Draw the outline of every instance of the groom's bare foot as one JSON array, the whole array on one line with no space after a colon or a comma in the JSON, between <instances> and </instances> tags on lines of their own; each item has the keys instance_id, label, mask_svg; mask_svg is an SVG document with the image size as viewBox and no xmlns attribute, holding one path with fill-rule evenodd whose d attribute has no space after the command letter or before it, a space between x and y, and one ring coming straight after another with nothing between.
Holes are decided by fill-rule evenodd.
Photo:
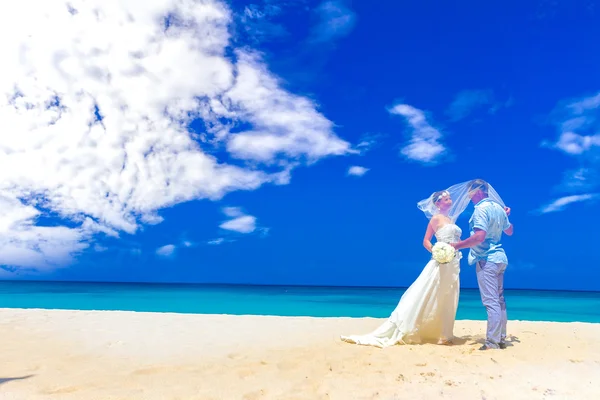
<instances>
[{"instance_id":1,"label":"groom's bare foot","mask_svg":"<svg viewBox=\"0 0 600 400\"><path fill-rule=\"evenodd\" d=\"M439 342L438 340L438 345L452 346L453 344L454 343L450 340L440 340Z\"/></svg>"}]
</instances>

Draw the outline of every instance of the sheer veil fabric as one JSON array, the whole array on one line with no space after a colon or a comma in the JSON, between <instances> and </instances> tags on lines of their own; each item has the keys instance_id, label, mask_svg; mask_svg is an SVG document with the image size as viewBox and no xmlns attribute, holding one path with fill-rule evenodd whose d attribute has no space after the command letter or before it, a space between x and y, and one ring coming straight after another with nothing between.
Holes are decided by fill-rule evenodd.
<instances>
[{"instance_id":1,"label":"sheer veil fabric","mask_svg":"<svg viewBox=\"0 0 600 400\"><path fill-rule=\"evenodd\" d=\"M469 204L470 200L469 194L469 190L472 180L471 180L453 185L444 190L451 196L453 203L451 209L449 210L448 217L454 222L456 222L457 218L463 213ZM421 210L429 220L440 212L435 205L433 197L435 193L432 193L430 196L422 200L417 203L417 208ZM495 189L487 181L488 195L490 199L498 203L503 207L506 207L502 199Z\"/></svg>"}]
</instances>

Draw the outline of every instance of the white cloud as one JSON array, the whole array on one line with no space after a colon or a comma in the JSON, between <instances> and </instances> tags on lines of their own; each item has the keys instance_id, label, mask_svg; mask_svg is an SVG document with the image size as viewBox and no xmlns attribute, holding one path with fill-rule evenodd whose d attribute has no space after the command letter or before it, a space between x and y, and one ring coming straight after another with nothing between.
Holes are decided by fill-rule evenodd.
<instances>
[{"instance_id":1,"label":"white cloud","mask_svg":"<svg viewBox=\"0 0 600 400\"><path fill-rule=\"evenodd\" d=\"M227 216L233 218L243 216L244 214L241 209L242 208L236 207L224 207L222 210L223 213Z\"/></svg>"},{"instance_id":2,"label":"white cloud","mask_svg":"<svg viewBox=\"0 0 600 400\"><path fill-rule=\"evenodd\" d=\"M600 196L597 194L585 194L581 195L572 195L559 198L544 206L538 211L543 214L548 213L562 211L566 207L571 204L581 202L590 201L595 199Z\"/></svg>"},{"instance_id":3,"label":"white cloud","mask_svg":"<svg viewBox=\"0 0 600 400\"><path fill-rule=\"evenodd\" d=\"M136 233L140 225L161 223L158 210L181 202L199 199L217 200L232 190L253 190L266 183L286 184L291 170L302 162L351 152L349 144L334 134L332 123L319 113L313 101L285 91L258 55L243 46L231 49L234 56L230 57L232 15L225 3L217 0L88 1L26 0L6 6L0 14L0 35L11 40L1 40L2 70L0 81L0 188L4 197L0 225L0 264L50 269L70 263L73 257L86 249L98 234ZM227 149L236 164L228 163L214 156L211 147ZM199 117L207 128L201 132L188 132L187 125ZM55 225L41 226L37 221L48 214L59 216Z\"/></svg>"},{"instance_id":4,"label":"white cloud","mask_svg":"<svg viewBox=\"0 0 600 400\"><path fill-rule=\"evenodd\" d=\"M312 42L328 42L348 35L354 27L356 22L356 16L354 12L345 5L343 1L324 1L315 9L319 22L312 28L311 39Z\"/></svg>"},{"instance_id":5,"label":"white cloud","mask_svg":"<svg viewBox=\"0 0 600 400\"><path fill-rule=\"evenodd\" d=\"M563 102L559 106L555 112L555 121L558 131L558 139L552 142L546 140L542 142L542 146L559 150L571 156L575 156L584 160L588 160L599 162L598 153L600 150L600 92L596 95Z\"/></svg>"},{"instance_id":6,"label":"white cloud","mask_svg":"<svg viewBox=\"0 0 600 400\"><path fill-rule=\"evenodd\" d=\"M257 42L275 39L287 36L288 32L283 25L272 22L271 19L281 14L285 5L280 2L272 2L268 0L260 4L250 4L245 6L242 13L239 16L240 24L236 24L237 30L246 33L246 38L253 42Z\"/></svg>"},{"instance_id":7,"label":"white cloud","mask_svg":"<svg viewBox=\"0 0 600 400\"><path fill-rule=\"evenodd\" d=\"M558 200L567 201L583 201L587 199L585 192L595 191L600 185L600 93L592 96L561 102L554 112L554 122L558 131L558 138L552 141L546 139L541 143L542 147L557 150L573 158L579 167L569 169L564 173L562 182L559 189L568 195ZM553 202L547 206L552 211L559 211L563 209L560 202L556 207Z\"/></svg>"},{"instance_id":8,"label":"white cloud","mask_svg":"<svg viewBox=\"0 0 600 400\"><path fill-rule=\"evenodd\" d=\"M214 239L207 242L207 244L212 245L219 245L225 242L225 239L223 238L216 238L218 239Z\"/></svg>"},{"instance_id":9,"label":"white cloud","mask_svg":"<svg viewBox=\"0 0 600 400\"><path fill-rule=\"evenodd\" d=\"M220 228L227 230L235 231L241 233L249 233L253 232L256 228L256 219L254 216L246 215L244 216L238 217L227 221L221 224Z\"/></svg>"},{"instance_id":10,"label":"white cloud","mask_svg":"<svg viewBox=\"0 0 600 400\"><path fill-rule=\"evenodd\" d=\"M97 244L94 245L94 250L97 252L104 252L109 250L108 247L107 247Z\"/></svg>"},{"instance_id":11,"label":"white cloud","mask_svg":"<svg viewBox=\"0 0 600 400\"><path fill-rule=\"evenodd\" d=\"M600 106L600 92L595 95L583 98L573 102L572 102L566 106L571 110L573 114L578 115L582 115L589 111L593 111L597 110Z\"/></svg>"},{"instance_id":12,"label":"white cloud","mask_svg":"<svg viewBox=\"0 0 600 400\"><path fill-rule=\"evenodd\" d=\"M363 176L367 171L368 173L369 169L361 166L352 166L348 169L347 173L348 175L355 176Z\"/></svg>"},{"instance_id":13,"label":"white cloud","mask_svg":"<svg viewBox=\"0 0 600 400\"><path fill-rule=\"evenodd\" d=\"M244 110L239 110L245 119L253 124L253 129L230 135L227 144L227 150L235 157L246 160L254 160L266 163L275 162L279 155L294 160L304 157L310 162L329 155L341 155L349 153L350 147L348 143L336 137L332 132L333 124L316 110L315 105L307 98L292 95L279 88L277 80L269 74L265 66L258 64L256 56L240 52L237 69L239 84L227 92L234 109L244 104Z\"/></svg>"},{"instance_id":14,"label":"white cloud","mask_svg":"<svg viewBox=\"0 0 600 400\"><path fill-rule=\"evenodd\" d=\"M240 208L236 207L227 207L222 210L224 214L231 218L218 226L222 229L233 231L246 234L254 232L256 229L256 217L243 213Z\"/></svg>"},{"instance_id":15,"label":"white cloud","mask_svg":"<svg viewBox=\"0 0 600 400\"><path fill-rule=\"evenodd\" d=\"M36 226L35 221L42 213L32 205L25 205L18 198L12 197L0 196L0 265L18 266L30 268L50 269L73 261L73 256L86 249L89 245L81 240L87 238L99 231L96 224L87 218L80 223L78 228L71 228L63 226Z\"/></svg>"},{"instance_id":16,"label":"white cloud","mask_svg":"<svg viewBox=\"0 0 600 400\"><path fill-rule=\"evenodd\" d=\"M161 247L156 250L156 254L163 257L169 257L173 255L176 249L176 246L172 244L168 244Z\"/></svg>"},{"instance_id":17,"label":"white cloud","mask_svg":"<svg viewBox=\"0 0 600 400\"><path fill-rule=\"evenodd\" d=\"M554 145L554 147L570 155L580 155L590 150L596 146L600 147L600 133L593 135L586 136L571 132L563 132L560 136L558 140Z\"/></svg>"},{"instance_id":18,"label":"white cloud","mask_svg":"<svg viewBox=\"0 0 600 400\"><path fill-rule=\"evenodd\" d=\"M571 170L567 170L563 175L562 189L568 192L584 192L593 190L597 182L600 182L600 171L590 168L578 168Z\"/></svg>"},{"instance_id":19,"label":"white cloud","mask_svg":"<svg viewBox=\"0 0 600 400\"><path fill-rule=\"evenodd\" d=\"M403 116L406 120L407 124L410 128L410 132L411 138L406 146L402 148L401 153L405 158L425 164L432 165L436 164L448 152L440 140L442 136L440 131L430 125L423 111L406 104L398 104L389 110L390 113Z\"/></svg>"},{"instance_id":20,"label":"white cloud","mask_svg":"<svg viewBox=\"0 0 600 400\"><path fill-rule=\"evenodd\" d=\"M362 136L358 143L353 148L351 151L354 154L360 155L364 155L371 150L379 145L384 135L380 134L373 134L369 133Z\"/></svg>"}]
</instances>

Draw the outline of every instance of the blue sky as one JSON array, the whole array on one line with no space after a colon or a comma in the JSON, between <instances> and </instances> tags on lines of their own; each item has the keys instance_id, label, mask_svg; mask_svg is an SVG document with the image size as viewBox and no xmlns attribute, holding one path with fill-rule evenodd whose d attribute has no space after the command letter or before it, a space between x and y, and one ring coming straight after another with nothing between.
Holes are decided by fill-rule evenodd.
<instances>
[{"instance_id":1,"label":"blue sky","mask_svg":"<svg viewBox=\"0 0 600 400\"><path fill-rule=\"evenodd\" d=\"M149 17L133 5L127 7L139 20L157 21L156 15L176 15L197 25L173 23L163 34L173 33L193 49L183 54L178 46L156 50L151 43L138 53L129 48L128 68L115 64L122 53L110 53L122 35L105 33L115 25L102 25L71 47L55 44L90 26L66 23L60 37L32 39L27 35L40 27L39 21L18 31L37 70L0 84L12 100L3 107L21 117L25 110L38 110L35 123L5 126L14 135L42 135L53 139L23 144L12 138L2 143L4 207L0 260L6 279L33 279L385 286L409 286L430 258L421 244L427 221L415 204L432 192L469 179L484 178L492 184L512 210L515 235L503 241L510 263L506 278L508 288L600 290L599 253L594 250L600 181L600 56L596 47L600 31L600 12L592 1L506 1L501 6L484 2L383 1L377 2L312 1L210 2L210 12L176 10L169 0ZM464 260L461 275L462 287L476 287L475 272ZM56 14L67 22L87 15L83 5ZM77 116L98 109L101 119L78 122ZM458 221L466 238L472 205ZM44 60L55 60L59 74L44 70ZM28 84L34 76L46 84L43 90ZM145 39L132 26L132 44ZM128 110L136 109L143 118L132 121ZM89 143L91 147L74 147L73 143ZM43 20L52 27L57 20Z\"/></svg>"}]
</instances>

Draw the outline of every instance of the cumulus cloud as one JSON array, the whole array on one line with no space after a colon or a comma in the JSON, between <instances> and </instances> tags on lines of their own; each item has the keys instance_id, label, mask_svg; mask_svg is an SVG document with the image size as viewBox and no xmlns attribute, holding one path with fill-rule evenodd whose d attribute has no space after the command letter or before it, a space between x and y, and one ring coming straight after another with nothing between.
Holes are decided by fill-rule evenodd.
<instances>
[{"instance_id":1,"label":"cumulus cloud","mask_svg":"<svg viewBox=\"0 0 600 400\"><path fill-rule=\"evenodd\" d=\"M256 229L256 217L243 213L240 208L236 207L227 207L223 209L224 214L231 218L223 223L219 226L222 229L236 232L245 234L254 232Z\"/></svg>"},{"instance_id":2,"label":"cumulus cloud","mask_svg":"<svg viewBox=\"0 0 600 400\"><path fill-rule=\"evenodd\" d=\"M286 184L292 168L303 163L350 152L349 144L335 135L332 122L319 113L313 101L284 90L258 54L244 46L232 47L232 13L224 2L216 0L90 1L23 0L0 13L0 35L11 40L1 40L2 70L0 77L0 203L0 265L52 268L70 263L77 254L89 247L97 235L135 234L141 225L161 223L160 209L182 202L200 199L218 200L233 190L253 190L267 183ZM199 119L203 129L191 132L189 125ZM52 223L39 222L50 215ZM224 153L222 160L214 155Z\"/></svg>"},{"instance_id":3,"label":"cumulus cloud","mask_svg":"<svg viewBox=\"0 0 600 400\"><path fill-rule=\"evenodd\" d=\"M315 10L318 19L318 23L312 28L311 39L312 42L329 42L338 39L347 35L351 32L355 25L356 21L356 14L341 1L331 0L322 2Z\"/></svg>"},{"instance_id":4,"label":"cumulus cloud","mask_svg":"<svg viewBox=\"0 0 600 400\"><path fill-rule=\"evenodd\" d=\"M442 135L440 131L432 126L428 121L423 111L406 104L398 104L389 110L390 114L400 115L404 117L409 128L410 139L408 144L402 148L401 155L410 160L419 162L428 165L436 165L447 152L446 148L441 142Z\"/></svg>"},{"instance_id":5,"label":"cumulus cloud","mask_svg":"<svg viewBox=\"0 0 600 400\"><path fill-rule=\"evenodd\" d=\"M558 132L557 138L553 140L545 140L541 143L542 147L559 151L573 159L578 167L568 169L563 175L563 180L558 189L568 195L562 198L572 200L568 203L575 201L586 201L590 191L596 191L600 184L600 93L594 95L561 102L554 111L552 118ZM549 206L551 211L555 211L552 202ZM560 202L557 211L564 209Z\"/></svg>"},{"instance_id":6,"label":"cumulus cloud","mask_svg":"<svg viewBox=\"0 0 600 400\"><path fill-rule=\"evenodd\" d=\"M362 176L370 169L360 166L352 166L348 169L347 173L348 175L353 176Z\"/></svg>"}]
</instances>

